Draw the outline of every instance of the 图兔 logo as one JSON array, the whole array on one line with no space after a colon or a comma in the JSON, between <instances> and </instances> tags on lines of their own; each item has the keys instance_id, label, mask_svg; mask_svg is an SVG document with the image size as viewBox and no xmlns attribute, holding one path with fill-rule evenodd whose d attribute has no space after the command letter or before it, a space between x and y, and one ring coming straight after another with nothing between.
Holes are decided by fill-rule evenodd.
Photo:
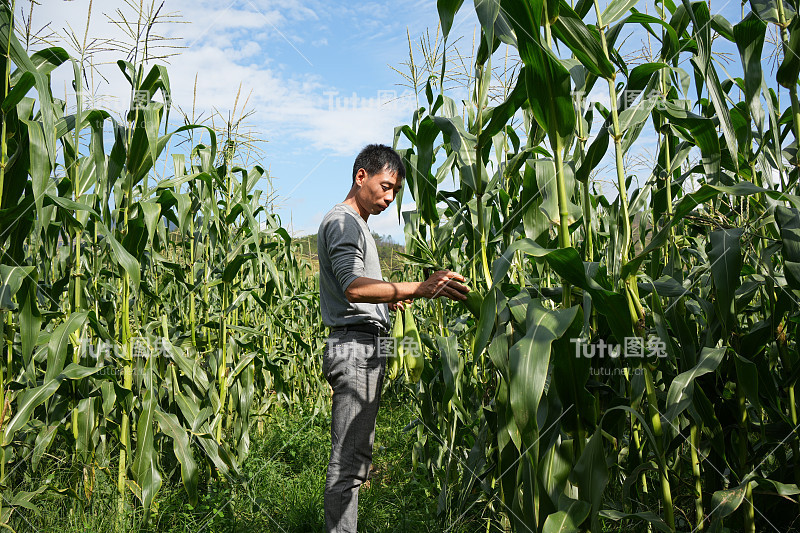
<instances>
[{"instance_id":1,"label":"\u56fe\u5154 logo","mask_svg":"<svg viewBox=\"0 0 800 533\"><path fill-rule=\"evenodd\" d=\"M385 358L396 357L401 349L405 357L420 357L422 354L421 347L413 337L407 336L400 339L393 337L379 337L378 350L378 355Z\"/></svg>"}]
</instances>

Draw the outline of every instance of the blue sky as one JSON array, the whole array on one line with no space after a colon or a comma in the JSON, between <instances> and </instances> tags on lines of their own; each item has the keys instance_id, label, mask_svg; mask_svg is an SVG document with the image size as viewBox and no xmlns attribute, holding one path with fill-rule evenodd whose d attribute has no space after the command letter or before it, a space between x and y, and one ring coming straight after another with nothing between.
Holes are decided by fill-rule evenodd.
<instances>
[{"instance_id":1,"label":"blue sky","mask_svg":"<svg viewBox=\"0 0 800 533\"><path fill-rule=\"evenodd\" d=\"M344 198L349 188L353 159L360 148L371 141L391 144L394 127L410 122L415 103L401 76L390 68L408 60L407 29L414 44L427 29L433 38L439 21L435 0L398 0L391 2L351 2L308 0L166 0L162 13L180 13L180 22L156 27L161 34L178 39L180 54L167 60L175 104L190 115L196 87L196 112L208 120L217 111L215 121L232 110L241 83L240 109L247 98L247 110L254 112L245 123L263 141L256 144L262 153L257 162L270 171L282 222L296 234L314 233L325 211ZM71 29L82 39L86 25L89 0L46 0L33 11L33 30L50 22L49 29L63 35ZM124 109L112 96L127 94L126 82L114 63L119 53L97 53L95 62L102 62L90 83L105 107ZM122 38L121 30L108 20L118 18L117 9L131 16L130 4L139 0L94 0L88 39ZM472 2L466 2L454 24L453 35L462 37L461 46L469 53L477 23ZM403 242L403 232L394 208L368 221L373 230ZM734 23L740 19L738 3L728 0L712 3L712 13L720 13ZM55 95L63 98L72 76L67 64L53 73ZM638 154L652 159L656 138L646 130L637 144ZM627 40L631 49L647 44L643 29ZM599 83L591 97L607 104L607 92ZM604 172L597 179L613 182L613 171ZM403 210L414 208L406 193ZM258 187L268 191L266 180ZM27 11L29 2L18 2ZM176 127L180 116L173 112ZM644 0L636 7L645 10Z\"/></svg>"},{"instance_id":2,"label":"blue sky","mask_svg":"<svg viewBox=\"0 0 800 533\"><path fill-rule=\"evenodd\" d=\"M297 234L315 232L325 212L345 197L350 185L353 160L361 147L370 142L392 143L394 127L409 122L416 104L407 89L398 85L404 81L389 65L400 67L408 58L407 27L414 42L428 26L435 35L438 19L435 2L420 0L364 3L296 0L282 1L257 0L211 1L166 0L162 13L181 12L183 24L166 24L157 28L164 35L181 39L175 42L187 48L167 60L174 102L190 115L197 73L197 113L207 118L216 110L225 116L233 107L241 82L240 110L248 95L247 109L254 112L245 123L262 139L260 164L272 174L281 220ZM64 35L71 29L82 39L86 23L89 0L47 0L33 11L33 30L51 21L50 29ZM131 15L132 11L124 0L94 0L88 38L121 37L121 31L107 19L118 18L117 9ZM125 106L113 95L127 95L124 79L115 64L100 65L93 86L103 106L122 111ZM368 221L373 230L402 241L403 232L394 209ZM53 74L56 97L61 87L69 87L72 73L66 64ZM97 61L114 62L120 54L98 52ZM465 8L460 17L464 22L475 15ZM267 191L270 185L263 181L259 187ZM179 115L173 112L177 127Z\"/></svg>"}]
</instances>

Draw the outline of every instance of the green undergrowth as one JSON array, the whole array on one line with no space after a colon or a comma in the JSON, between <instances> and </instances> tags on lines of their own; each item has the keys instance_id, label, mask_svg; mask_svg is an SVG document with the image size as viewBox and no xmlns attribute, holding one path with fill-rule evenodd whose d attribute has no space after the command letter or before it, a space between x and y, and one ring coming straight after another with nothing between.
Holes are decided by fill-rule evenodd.
<instances>
[{"instance_id":1,"label":"green undergrowth","mask_svg":"<svg viewBox=\"0 0 800 533\"><path fill-rule=\"evenodd\" d=\"M74 485L84 469L68 453L52 449L41 479L29 479L19 486L7 489L6 496L34 490L44 485L49 486L36 501L36 509L26 509L15 513L10 522L15 531L44 531L64 533L113 532L118 524L126 531L193 532L269 532L301 533L324 531L323 493L330 448L330 413L296 405L290 409L276 408L254 430L248 458L241 467L241 481L225 482L210 478L207 470L201 476L197 506L191 505L182 486L164 481L156 498L148 523L144 522L140 506L130 491L129 507L121 525L116 518L116 465L94 469L94 481ZM385 391L377 423L372 471L368 483L361 487L359 507L359 532L412 532L443 531L452 526L436 515L437 494L428 480L413 476L411 452L415 433L404 430L412 420L411 396L398 389ZM486 523L468 514L449 530L455 533L486 531Z\"/></svg>"},{"instance_id":2,"label":"green undergrowth","mask_svg":"<svg viewBox=\"0 0 800 533\"><path fill-rule=\"evenodd\" d=\"M16 532L109 533L117 531L209 533L249 532L270 533L307 533L324 531L323 494L327 464L330 451L330 415L328 410L315 410L310 404L276 409L254 427L249 456L241 467L241 480L224 482L211 478L208 469L201 474L198 505L191 505L182 486L164 481L153 506L149 521L144 521L140 506L130 492L126 514L120 522L116 516L116 465L94 468L94 481L83 475L84 469L71 455L54 449L43 459L42 478L28 479L19 486L5 489L6 502L22 491L34 491L46 485L34 508L15 512L9 523ZM489 505L496 510L489 524L482 514L487 512L485 500L477 501L463 516L437 517L438 492L426 477L412 475L412 451L416 430L407 430L413 420L411 395L401 385L385 389L377 422L372 473L360 492L359 513L359 532L428 532L469 533L501 532L508 523L501 505ZM647 531L643 523L603 521L602 531L621 533ZM689 490L676 493L678 509L692 506ZM621 486L607 494L612 501L622 501ZM689 530L687 518L680 512L682 529ZM74 479L87 479L76 487ZM648 481L654 487L655 477Z\"/></svg>"}]
</instances>

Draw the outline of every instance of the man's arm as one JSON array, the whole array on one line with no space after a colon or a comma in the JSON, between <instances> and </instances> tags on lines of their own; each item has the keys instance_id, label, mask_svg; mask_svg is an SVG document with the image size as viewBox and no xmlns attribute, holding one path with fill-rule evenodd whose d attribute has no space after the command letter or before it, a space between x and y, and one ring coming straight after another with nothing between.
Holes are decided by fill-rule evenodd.
<instances>
[{"instance_id":1,"label":"man's arm","mask_svg":"<svg viewBox=\"0 0 800 533\"><path fill-rule=\"evenodd\" d=\"M447 270L436 272L423 282L403 282L393 283L365 277L359 277L352 281L345 290L345 297L352 303L390 303L417 298L429 298L445 297L455 300L466 300L466 294L470 290L456 281L466 281L461 275Z\"/></svg>"}]
</instances>

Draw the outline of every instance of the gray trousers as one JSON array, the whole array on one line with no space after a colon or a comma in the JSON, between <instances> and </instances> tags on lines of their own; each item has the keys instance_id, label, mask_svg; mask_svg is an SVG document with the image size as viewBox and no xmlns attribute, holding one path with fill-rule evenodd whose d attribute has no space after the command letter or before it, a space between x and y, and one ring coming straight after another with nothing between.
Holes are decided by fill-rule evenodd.
<instances>
[{"instance_id":1,"label":"gray trousers","mask_svg":"<svg viewBox=\"0 0 800 533\"><path fill-rule=\"evenodd\" d=\"M376 421L385 369L385 358L380 357L377 348L377 337L368 333L344 330L337 330L328 338L323 356L323 372L333 390L331 432L331 454L327 472L324 500L326 531L330 533L356 533L359 488L366 479L371 465Z\"/></svg>"}]
</instances>

